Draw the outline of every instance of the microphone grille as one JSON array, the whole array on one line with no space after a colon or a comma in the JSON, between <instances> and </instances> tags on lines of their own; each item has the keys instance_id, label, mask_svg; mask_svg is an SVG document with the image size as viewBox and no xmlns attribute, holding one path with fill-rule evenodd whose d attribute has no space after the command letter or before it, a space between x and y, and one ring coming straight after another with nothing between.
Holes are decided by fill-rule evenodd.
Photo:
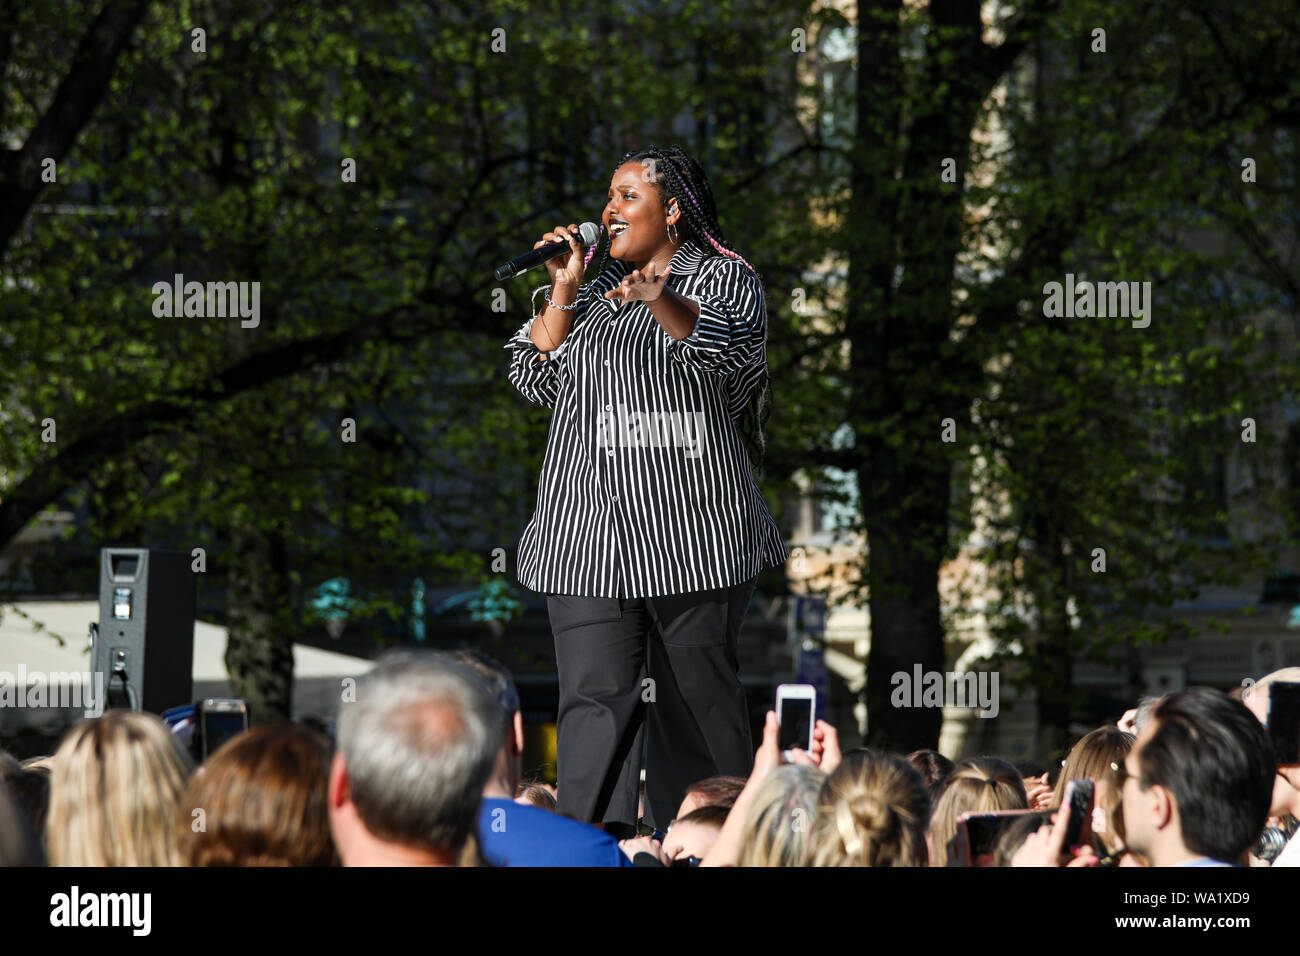
<instances>
[{"instance_id":1,"label":"microphone grille","mask_svg":"<svg viewBox=\"0 0 1300 956\"><path fill-rule=\"evenodd\" d=\"M582 223L579 227L578 231L581 239L584 245L589 246L594 244L598 241L600 234L600 228L593 222L588 221Z\"/></svg>"}]
</instances>

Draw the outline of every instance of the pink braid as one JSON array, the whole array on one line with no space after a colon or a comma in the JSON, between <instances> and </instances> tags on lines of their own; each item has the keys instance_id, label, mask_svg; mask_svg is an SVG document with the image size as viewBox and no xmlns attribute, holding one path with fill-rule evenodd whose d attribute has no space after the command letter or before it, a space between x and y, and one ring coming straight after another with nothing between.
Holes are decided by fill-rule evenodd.
<instances>
[{"instance_id":1,"label":"pink braid","mask_svg":"<svg viewBox=\"0 0 1300 956\"><path fill-rule=\"evenodd\" d=\"M756 274L756 270L739 254L725 248L709 234L701 230L713 248L723 255L741 261L751 272ZM706 218L700 204L686 184L684 177L679 177L680 184L699 213L702 219Z\"/></svg>"},{"instance_id":2,"label":"pink braid","mask_svg":"<svg viewBox=\"0 0 1300 956\"><path fill-rule=\"evenodd\" d=\"M589 248L584 258L584 270L589 264L599 243L599 237L597 242L593 243ZM600 227L600 231L602 235L606 229L602 221Z\"/></svg>"},{"instance_id":3,"label":"pink braid","mask_svg":"<svg viewBox=\"0 0 1300 956\"><path fill-rule=\"evenodd\" d=\"M726 249L709 234L705 231L704 236L719 253L727 257L741 261L751 272L756 274L756 271L751 264L736 252Z\"/></svg>"}]
</instances>

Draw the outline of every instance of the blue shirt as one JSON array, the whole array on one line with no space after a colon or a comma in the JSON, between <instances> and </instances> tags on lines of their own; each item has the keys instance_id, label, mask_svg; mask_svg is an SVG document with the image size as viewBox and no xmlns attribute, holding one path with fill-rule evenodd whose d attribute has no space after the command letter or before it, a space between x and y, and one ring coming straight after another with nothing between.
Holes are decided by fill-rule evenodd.
<instances>
[{"instance_id":1,"label":"blue shirt","mask_svg":"<svg viewBox=\"0 0 1300 956\"><path fill-rule=\"evenodd\" d=\"M520 804L508 799L484 797L479 811L478 830L483 856L494 865L516 867L632 867L632 863L613 836L598 828L531 805Z\"/></svg>"}]
</instances>

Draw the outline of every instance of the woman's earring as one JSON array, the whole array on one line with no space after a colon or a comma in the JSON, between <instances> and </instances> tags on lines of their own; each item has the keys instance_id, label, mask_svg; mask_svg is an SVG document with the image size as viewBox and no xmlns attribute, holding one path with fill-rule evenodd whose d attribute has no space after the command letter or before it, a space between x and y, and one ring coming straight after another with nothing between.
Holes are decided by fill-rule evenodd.
<instances>
[{"instance_id":1,"label":"woman's earring","mask_svg":"<svg viewBox=\"0 0 1300 956\"><path fill-rule=\"evenodd\" d=\"M667 226L667 233L669 241L674 245L678 244L677 232L675 224Z\"/></svg>"}]
</instances>

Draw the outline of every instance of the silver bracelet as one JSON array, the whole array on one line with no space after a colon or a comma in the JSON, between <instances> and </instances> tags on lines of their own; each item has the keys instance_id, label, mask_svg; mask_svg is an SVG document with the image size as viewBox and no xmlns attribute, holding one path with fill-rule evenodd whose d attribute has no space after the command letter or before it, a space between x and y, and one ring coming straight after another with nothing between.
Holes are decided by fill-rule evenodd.
<instances>
[{"instance_id":1,"label":"silver bracelet","mask_svg":"<svg viewBox=\"0 0 1300 956\"><path fill-rule=\"evenodd\" d=\"M552 307L558 310L566 311L576 309L578 302L578 298L575 298L574 302L568 305L560 305L553 302L550 297L550 289L548 288L545 293L545 300L548 306Z\"/></svg>"}]
</instances>

